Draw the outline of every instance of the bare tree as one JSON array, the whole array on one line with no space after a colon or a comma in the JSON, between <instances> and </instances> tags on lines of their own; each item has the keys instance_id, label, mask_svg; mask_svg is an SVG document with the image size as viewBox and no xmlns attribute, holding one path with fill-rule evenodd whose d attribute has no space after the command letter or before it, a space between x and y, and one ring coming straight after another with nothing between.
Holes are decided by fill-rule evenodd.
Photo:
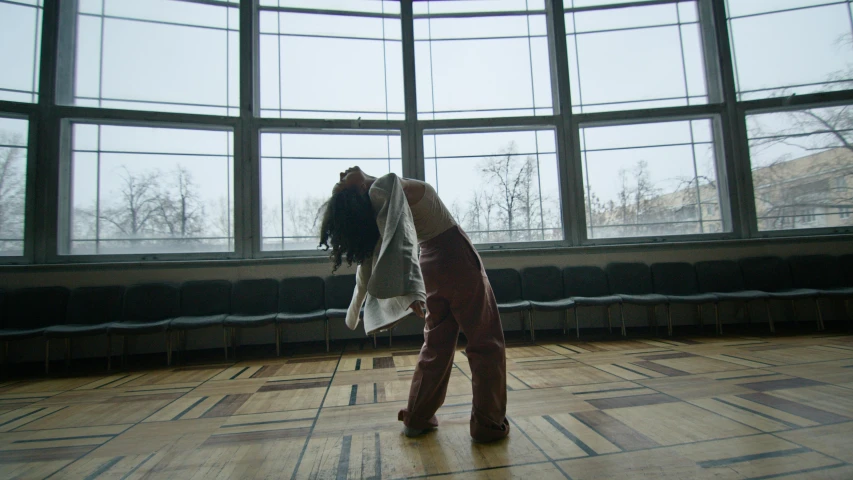
<instances>
[{"instance_id":1,"label":"bare tree","mask_svg":"<svg viewBox=\"0 0 853 480\"><path fill-rule=\"evenodd\" d=\"M24 208L25 190L25 160L24 156L25 150L21 148L0 146L0 238L13 239L23 238ZM20 135L0 132L0 145L22 145L23 141Z\"/></svg>"},{"instance_id":2,"label":"bare tree","mask_svg":"<svg viewBox=\"0 0 853 480\"><path fill-rule=\"evenodd\" d=\"M157 184L159 172L153 171L138 173L131 173L126 167L122 167L123 172L120 176L121 180L117 201L111 206L103 210L100 214L101 219L114 227L121 236L136 239L153 230L159 202Z\"/></svg>"},{"instance_id":3,"label":"bare tree","mask_svg":"<svg viewBox=\"0 0 853 480\"><path fill-rule=\"evenodd\" d=\"M155 221L159 230L168 233L170 237L186 239L200 235L204 230L204 206L200 200L190 172L183 165L178 165L173 171L172 181L157 192L155 200Z\"/></svg>"},{"instance_id":4,"label":"bare tree","mask_svg":"<svg viewBox=\"0 0 853 480\"><path fill-rule=\"evenodd\" d=\"M510 242L514 239L515 222L518 205L523 199L525 172L528 167L526 161L519 160L516 154L516 146L513 141L499 154L485 158L481 163L480 170L487 180L494 182L497 192L497 206L504 219Z\"/></svg>"}]
</instances>

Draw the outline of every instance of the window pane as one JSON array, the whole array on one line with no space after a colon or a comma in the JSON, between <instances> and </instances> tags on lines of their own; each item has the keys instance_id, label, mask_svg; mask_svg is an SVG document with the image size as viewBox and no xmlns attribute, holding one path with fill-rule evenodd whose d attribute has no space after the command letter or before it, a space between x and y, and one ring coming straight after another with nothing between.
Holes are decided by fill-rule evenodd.
<instances>
[{"instance_id":1,"label":"window pane","mask_svg":"<svg viewBox=\"0 0 853 480\"><path fill-rule=\"evenodd\" d=\"M0 66L0 100L34 103L38 101L38 79L40 60L40 50L43 4L43 0L0 0Z\"/></svg>"},{"instance_id":2,"label":"window pane","mask_svg":"<svg viewBox=\"0 0 853 480\"><path fill-rule=\"evenodd\" d=\"M587 234L589 239L716 233L728 230L724 225L720 204L721 193L717 178L716 146L713 140L714 122L709 119L613 126L580 128Z\"/></svg>"},{"instance_id":3,"label":"window pane","mask_svg":"<svg viewBox=\"0 0 853 480\"><path fill-rule=\"evenodd\" d=\"M62 99L81 106L176 112L235 116L239 114L239 17L237 2L203 3L179 0L152 0L144 2L128 2L124 0L88 0L82 3L77 19L74 99Z\"/></svg>"},{"instance_id":4,"label":"window pane","mask_svg":"<svg viewBox=\"0 0 853 480\"><path fill-rule=\"evenodd\" d=\"M853 226L848 213L853 205L853 106L838 107L751 115L747 117L752 175L759 230L787 230L803 228Z\"/></svg>"},{"instance_id":5,"label":"window pane","mask_svg":"<svg viewBox=\"0 0 853 480\"><path fill-rule=\"evenodd\" d=\"M60 209L71 207L60 218L67 215L69 225L59 229L68 233L61 254L114 254L218 252L234 251L233 132L227 131L102 125L75 123L72 128L71 175L65 181L71 198L60 202Z\"/></svg>"},{"instance_id":6,"label":"window pane","mask_svg":"<svg viewBox=\"0 0 853 480\"><path fill-rule=\"evenodd\" d=\"M670 4L600 10L566 14L567 43L569 58L572 105L575 113L708 104L701 36L695 1Z\"/></svg>"},{"instance_id":7,"label":"window pane","mask_svg":"<svg viewBox=\"0 0 853 480\"><path fill-rule=\"evenodd\" d=\"M424 135L426 179L436 190L454 217L475 243L494 243L563 240L558 167L554 130L475 133L437 133Z\"/></svg>"},{"instance_id":8,"label":"window pane","mask_svg":"<svg viewBox=\"0 0 853 480\"><path fill-rule=\"evenodd\" d=\"M260 8L260 82L261 116L284 118L331 118L400 120L404 119L401 31L398 5L395 9L383 2L351 3L347 10L370 12L375 16L361 16L350 14L320 14L315 11L303 13ZM285 2L294 7L317 8L314 2L302 1ZM323 2L338 11L334 2ZM385 17L376 17L375 13L384 13Z\"/></svg>"},{"instance_id":9,"label":"window pane","mask_svg":"<svg viewBox=\"0 0 853 480\"><path fill-rule=\"evenodd\" d=\"M28 133L28 121L23 119L0 117L0 256L23 256L26 184L26 176Z\"/></svg>"},{"instance_id":10,"label":"window pane","mask_svg":"<svg viewBox=\"0 0 853 480\"><path fill-rule=\"evenodd\" d=\"M739 100L746 100L851 88L853 79L853 38L851 34L851 4L818 0L749 1L741 0L728 0L729 23Z\"/></svg>"},{"instance_id":11,"label":"window pane","mask_svg":"<svg viewBox=\"0 0 853 480\"><path fill-rule=\"evenodd\" d=\"M391 172L402 177L401 140L398 132L371 132L354 134L328 133L305 134L289 133L261 133L261 209L262 250L316 250L318 246L321 208L331 195L332 188L339 180L339 174L348 168L357 165L370 175L378 177Z\"/></svg>"},{"instance_id":12,"label":"window pane","mask_svg":"<svg viewBox=\"0 0 853 480\"><path fill-rule=\"evenodd\" d=\"M452 4L460 8L470 4L484 5L491 2L458 2L426 1L418 3L428 12L415 16L414 24L415 36L416 78L419 119L433 119L538 115L549 115L553 114L546 20L544 13L497 16L480 16L460 18L431 18L440 9L445 10ZM537 11L531 6L528 10L521 1L518 10Z\"/></svg>"}]
</instances>

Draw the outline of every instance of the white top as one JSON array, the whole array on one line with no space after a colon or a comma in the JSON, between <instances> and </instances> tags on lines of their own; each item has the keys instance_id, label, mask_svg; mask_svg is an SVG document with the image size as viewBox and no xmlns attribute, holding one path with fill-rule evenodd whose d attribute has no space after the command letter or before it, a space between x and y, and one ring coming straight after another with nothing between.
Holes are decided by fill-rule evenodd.
<instances>
[{"instance_id":1,"label":"white top","mask_svg":"<svg viewBox=\"0 0 853 480\"><path fill-rule=\"evenodd\" d=\"M410 207L417 235L418 242L422 243L436 237L450 228L457 225L452 215L438 196L434 189L430 184L421 182L425 187L425 192L422 198L415 204Z\"/></svg>"}]
</instances>

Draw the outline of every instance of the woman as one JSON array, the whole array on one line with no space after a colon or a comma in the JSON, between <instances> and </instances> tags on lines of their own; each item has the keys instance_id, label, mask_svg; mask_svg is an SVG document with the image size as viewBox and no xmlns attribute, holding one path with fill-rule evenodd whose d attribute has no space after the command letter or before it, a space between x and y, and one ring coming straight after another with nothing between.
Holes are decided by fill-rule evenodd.
<instances>
[{"instance_id":1,"label":"woman","mask_svg":"<svg viewBox=\"0 0 853 480\"><path fill-rule=\"evenodd\" d=\"M444 401L452 367L459 329L467 338L466 354L472 371L473 405L470 423L470 434L476 442L490 442L506 437L510 429L506 416L506 369L504 337L495 299L480 258L466 234L462 231L430 185L416 180L400 179L420 247L419 261L426 292L426 302L416 301L409 306L415 314L425 319L424 340L412 381L407 408L400 410L397 418L405 423L404 434L410 437L418 436L438 426L435 414ZM347 264L369 262L381 237L375 219L377 195L371 196L371 188L378 179L363 173L358 166L341 173L323 216L320 245L330 250L335 270L346 260Z\"/></svg>"}]
</instances>

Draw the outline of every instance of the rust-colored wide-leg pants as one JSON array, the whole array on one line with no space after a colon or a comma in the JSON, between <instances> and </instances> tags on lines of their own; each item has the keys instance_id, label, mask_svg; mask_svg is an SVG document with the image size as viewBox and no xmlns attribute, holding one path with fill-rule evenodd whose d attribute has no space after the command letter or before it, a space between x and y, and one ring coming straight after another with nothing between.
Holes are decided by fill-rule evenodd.
<instances>
[{"instance_id":1,"label":"rust-colored wide-leg pants","mask_svg":"<svg viewBox=\"0 0 853 480\"><path fill-rule=\"evenodd\" d=\"M473 405L470 423L470 434L475 441L486 442L500 439L508 435L510 427L506 419L506 365L504 336L495 298L478 254L468 238L460 228L454 227L421 245L420 263L426 287L428 313L425 320L424 341L412 381L407 408L399 411L398 418L411 428L423 429L439 425L435 413L444 402L460 327L468 342L465 351L472 371Z\"/></svg>"}]
</instances>

